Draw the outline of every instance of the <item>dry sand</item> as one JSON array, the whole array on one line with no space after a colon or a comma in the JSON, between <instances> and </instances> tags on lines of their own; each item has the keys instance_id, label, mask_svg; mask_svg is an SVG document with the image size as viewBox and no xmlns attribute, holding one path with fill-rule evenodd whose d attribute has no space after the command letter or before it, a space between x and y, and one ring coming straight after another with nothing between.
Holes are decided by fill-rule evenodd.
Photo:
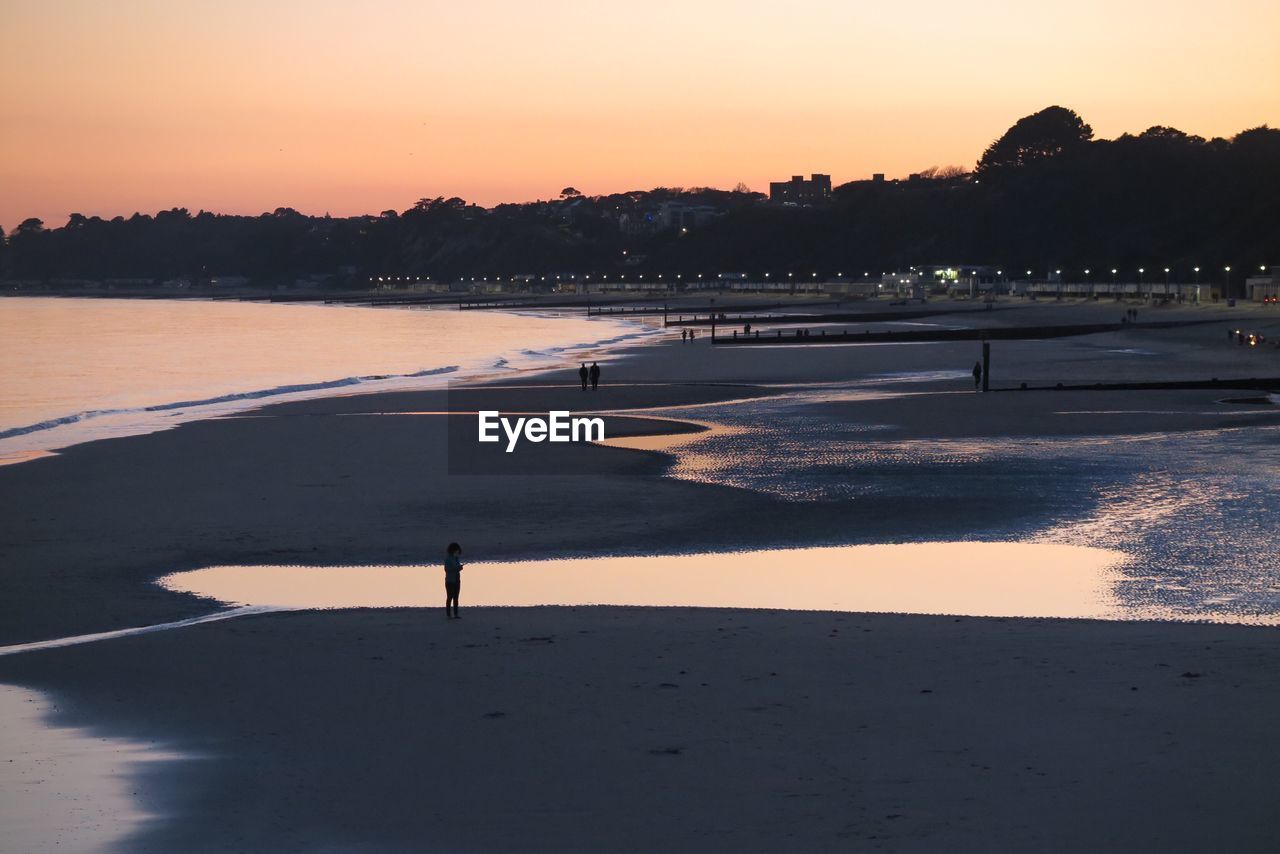
<instances>
[{"instance_id":1,"label":"dry sand","mask_svg":"<svg viewBox=\"0 0 1280 854\"><path fill-rule=\"evenodd\" d=\"M667 609L537 609L477 611L452 624L433 611L358 611L269 615L67 649L0 657L0 679L45 690L63 702L62 722L88 722L111 734L164 741L209 758L151 767L137 785L147 805L169 816L127 844L129 851L855 850L1274 851L1280 836L1274 769L1280 760L1280 633L1255 627ZM453 538L489 558L888 540L910 535L901 504L791 503L743 490L663 479L664 456L613 447L549 447L505 475L451 475L447 422L441 410L578 408L582 391L534 377L522 388L350 397L263 408L253 416L187 424L166 433L94 443L0 471L0 642L12 643L169 620L209 610L209 604L151 587L148 580L175 570L223 563L422 563ZM974 345L731 349L678 339L604 363L606 383L591 405L620 411L786 393L786 386L908 371L961 373L887 379L878 389L926 394L816 404L899 426L899 437L996 436L1058 430L1095 434L1213 428L1237 419L1216 395L1195 392L963 394ZM1240 315L1224 315L1223 327L1128 332L996 349L1025 378L1137 377L1274 376L1280 353L1228 347L1223 330ZM991 323L1070 321L1119 307L1084 305L993 311ZM609 435L678 427L614 417ZM945 524L980 533L981 521L959 509ZM1276 423L1271 410L1242 417ZM1154 356L1109 353L1138 347Z\"/></svg>"}]
</instances>

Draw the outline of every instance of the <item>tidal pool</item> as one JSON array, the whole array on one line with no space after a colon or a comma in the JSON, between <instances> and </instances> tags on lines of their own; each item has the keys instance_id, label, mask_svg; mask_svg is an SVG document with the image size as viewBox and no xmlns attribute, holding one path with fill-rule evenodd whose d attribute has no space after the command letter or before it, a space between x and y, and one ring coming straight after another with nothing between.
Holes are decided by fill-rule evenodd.
<instances>
[{"instance_id":1,"label":"tidal pool","mask_svg":"<svg viewBox=\"0 0 1280 854\"><path fill-rule=\"evenodd\" d=\"M656 556L632 556L468 563L463 573L462 604L466 606L603 605L676 606L894 612L1017 617L1087 617L1116 619L1149 616L1129 613L1112 594L1126 555L1120 551L1054 543L951 542L868 545ZM295 609L371 607L431 607L443 604L443 577L440 565L417 566L219 566L169 575L159 581L166 588L244 607Z\"/></svg>"}]
</instances>

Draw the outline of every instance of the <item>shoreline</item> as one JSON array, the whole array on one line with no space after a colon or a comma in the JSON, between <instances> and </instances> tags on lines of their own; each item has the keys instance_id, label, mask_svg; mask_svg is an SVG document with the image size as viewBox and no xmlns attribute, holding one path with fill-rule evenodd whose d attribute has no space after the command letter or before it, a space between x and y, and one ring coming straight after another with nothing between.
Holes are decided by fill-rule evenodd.
<instances>
[{"instance_id":1,"label":"shoreline","mask_svg":"<svg viewBox=\"0 0 1280 854\"><path fill-rule=\"evenodd\" d=\"M0 465L16 465L43 454L52 454L89 442L172 429L180 424L254 411L264 406L353 395L422 391L445 386L451 381L488 382L503 378L558 370L565 359L586 354L606 353L654 333L632 318L603 318L607 325L594 340L558 344L539 351L508 348L453 364L442 364L405 373L350 375L291 382L263 388L224 390L194 399L185 398L183 389L175 388L169 399L123 407L106 406L43 418L35 422L0 428ZM517 307L503 313L547 319L547 312L520 311ZM305 304L310 307L337 310L353 306ZM448 362L452 354L444 353L438 361Z\"/></svg>"},{"instance_id":2,"label":"shoreline","mask_svg":"<svg viewBox=\"0 0 1280 854\"><path fill-rule=\"evenodd\" d=\"M839 420L864 419L889 426L865 435L868 443L1036 436L1046 439L1160 435L1277 423L1280 407L1224 407L1201 390L1128 393L1123 410L1109 412L1110 392L1078 391L1067 400L1051 392L985 396L965 392L966 381L909 370L945 362L951 351L888 346L857 355L856 376L872 378L866 394L823 391L847 382L851 367L805 347L777 356L657 340L614 349L601 396L584 399L573 384L550 382L552 370L448 389L354 393L267 404L237 415L193 421L168 431L81 444L18 466L0 466L0 492L41 504L56 497L63 513L47 520L17 514L0 522L9 562L29 571L9 574L9 608L0 603L1 643L26 642L197 616L197 607L146 583L170 572L215 564L301 562L336 564L412 564L420 562L419 538L404 527L406 507L429 524L438 518L446 541L452 528L499 560L534 558L549 552L582 556L655 552L636 543L648 528L633 512L656 513L657 527L677 534L663 551L707 551L894 541L920 535L900 514L909 504L886 499L850 529L837 500L802 505L728 483L682 479L669 452L716 424L713 434L727 429L705 410L726 403L817 392L807 409ZM450 477L454 438L424 413L478 409L603 411L612 423L605 444L563 451L486 477ZM557 514L533 513L534 529L493 539L482 503L509 487L500 512L528 516L527 504L545 493L584 488ZM555 533L560 521L617 504L592 540ZM981 532L984 513L961 508L933 536ZM85 584L102 592L109 607L97 612L75 605ZM442 477L460 500L424 499L423 487ZM1041 346L1050 361L1079 349L1056 342L1022 342ZM351 518L341 503L371 499L374 505ZM1086 350L1087 358L1107 360L1112 347ZM110 542L130 543L128 554L114 554ZM940 405L950 413L946 422L933 417ZM1205 349L1178 350L1200 360ZM906 375L876 369L896 364ZM58 575L39 577L52 562Z\"/></svg>"},{"instance_id":3,"label":"shoreline","mask_svg":"<svg viewBox=\"0 0 1280 854\"><path fill-rule=\"evenodd\" d=\"M461 623L446 623L434 608L281 612L0 658L0 680L46 692L60 703L56 721L122 737L156 739L202 762L159 763L131 781L144 808L162 816L127 841L129 851L354 848L409 852L431 842L447 848L813 850L851 844L896 851L1075 850L1268 850L1280 833L1271 811L1280 746L1271 733L1280 705L1280 633L1270 626L700 608L544 606L466 610ZM870 449L1024 436L1034 448L1059 429L1074 437L1215 434L1230 423L1271 424L1271 412L1233 415L1206 391L1074 394L1070 406L1052 392L981 396L943 369L972 362L971 347L884 347L834 358L815 349L726 353L701 340L620 349L597 396L544 377L434 391L339 396L260 407L251 415L195 421L170 431L82 445L0 472L0 493L21 510L0 521L3 644L204 614L209 602L157 589L150 580L175 570L219 564L419 564L452 539L486 560L619 554L655 545L700 551L919 539L919 500L910 494L798 502L744 487L672 476L667 453L606 445L554 447L499 474L458 475L443 411L605 409L610 437L687 435L690 420L723 425L722 415L762 406L780 429L810 416L883 425L862 439ZM1176 331L1099 336L1087 342L1028 344L1001 353L1028 375L1150 372L1146 356L1113 354L1117 348L1154 347L1161 369L1181 377L1245 357ZM935 535L992 531L993 519L1033 522L1058 511L1023 494L990 506L962 501L928 524ZM751 426L739 451L777 440ZM1151 808L1138 815L1127 807L1140 790Z\"/></svg>"}]
</instances>

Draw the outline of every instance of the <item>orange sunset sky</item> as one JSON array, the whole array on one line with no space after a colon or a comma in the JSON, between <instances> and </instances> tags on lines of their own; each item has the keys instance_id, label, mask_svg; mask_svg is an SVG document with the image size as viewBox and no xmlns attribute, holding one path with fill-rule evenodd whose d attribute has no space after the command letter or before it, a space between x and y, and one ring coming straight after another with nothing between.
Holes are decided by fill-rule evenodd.
<instances>
[{"instance_id":1,"label":"orange sunset sky","mask_svg":"<svg viewBox=\"0 0 1280 854\"><path fill-rule=\"evenodd\" d=\"M972 165L985 145L1020 117L1054 103L1077 109L1102 138L1165 123L1203 136L1228 135L1258 124L1280 125L1280 4L1270 0L1102 0L968 3L943 0L745 2L648 0L644 2L367 0L363 2L243 0L0 0L0 225L8 230L30 215L60 226L71 211L106 217L173 206L252 214L282 206L341 215L405 208L421 196L456 195L481 204L552 197L567 184L591 194L657 186L752 186L798 173L829 172L837 183L883 171L891 177L935 165Z\"/></svg>"}]
</instances>

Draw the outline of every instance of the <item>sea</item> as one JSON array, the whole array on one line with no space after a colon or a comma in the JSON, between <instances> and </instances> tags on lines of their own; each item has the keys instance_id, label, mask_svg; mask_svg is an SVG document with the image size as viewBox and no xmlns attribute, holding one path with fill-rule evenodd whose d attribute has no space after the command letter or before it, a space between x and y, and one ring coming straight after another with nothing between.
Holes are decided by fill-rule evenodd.
<instances>
[{"instance_id":1,"label":"sea","mask_svg":"<svg viewBox=\"0 0 1280 854\"><path fill-rule=\"evenodd\" d=\"M631 320L585 317L580 313L363 306L186 299L127 299L13 297L0 299L0 463L14 463L86 441L158 431L190 420L241 411L267 403L341 393L431 388L451 381L549 368L579 352L614 346L655 334L653 330Z\"/></svg>"}]
</instances>

